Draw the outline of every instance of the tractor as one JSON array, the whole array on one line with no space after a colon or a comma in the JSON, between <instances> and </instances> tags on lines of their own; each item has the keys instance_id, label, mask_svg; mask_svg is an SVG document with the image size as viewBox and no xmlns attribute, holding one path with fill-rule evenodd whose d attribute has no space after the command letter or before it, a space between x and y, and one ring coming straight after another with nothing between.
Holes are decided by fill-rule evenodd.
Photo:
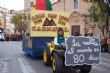
<instances>
[{"instance_id":1,"label":"tractor","mask_svg":"<svg viewBox=\"0 0 110 73\"><path fill-rule=\"evenodd\" d=\"M63 73L64 71L65 70L69 68L71 68L68 70L72 70L71 69L75 71L79 71L81 73L89 73L91 71L92 67L92 65L82 65L68 66L65 65L65 55L66 47L65 43L63 43L60 45L54 45L54 44L53 40L52 42L46 43L47 45L44 50L43 53L43 61L46 66L52 66L53 73Z\"/></svg>"}]
</instances>

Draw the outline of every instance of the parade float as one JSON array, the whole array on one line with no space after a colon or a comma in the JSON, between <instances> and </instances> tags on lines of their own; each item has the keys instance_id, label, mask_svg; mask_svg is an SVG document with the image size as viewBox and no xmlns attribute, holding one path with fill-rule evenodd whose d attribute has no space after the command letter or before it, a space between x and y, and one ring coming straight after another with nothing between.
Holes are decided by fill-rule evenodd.
<instances>
[{"instance_id":1,"label":"parade float","mask_svg":"<svg viewBox=\"0 0 110 73\"><path fill-rule=\"evenodd\" d=\"M65 33L65 36L68 36L69 34L69 13L64 12L60 12L52 11L52 6L50 1L48 0L35 0L33 6L31 10L31 21L29 25L28 25L24 35L25 35L23 39L23 51L27 54L32 56L33 57L42 56L43 54L43 49L45 48L46 44L46 42L50 42L53 41L55 36L57 36L57 29L59 28L63 28Z\"/></svg>"}]
</instances>

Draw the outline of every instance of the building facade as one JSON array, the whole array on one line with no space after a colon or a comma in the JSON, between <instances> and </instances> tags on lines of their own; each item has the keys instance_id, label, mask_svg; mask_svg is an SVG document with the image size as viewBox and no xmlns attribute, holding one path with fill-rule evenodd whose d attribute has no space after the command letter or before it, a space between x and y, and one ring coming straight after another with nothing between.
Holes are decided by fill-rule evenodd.
<instances>
[{"instance_id":1,"label":"building facade","mask_svg":"<svg viewBox=\"0 0 110 73\"><path fill-rule=\"evenodd\" d=\"M17 13L13 10L8 10L7 8L1 7L0 8L0 28L6 29L5 30L5 32L8 33L14 33L15 26L13 26L15 25L11 23L11 17L15 15Z\"/></svg>"},{"instance_id":2,"label":"building facade","mask_svg":"<svg viewBox=\"0 0 110 73\"><path fill-rule=\"evenodd\" d=\"M11 23L11 19L15 14L16 16L16 11L12 10L8 10L10 11L6 14L6 21L5 32L10 34L14 34L15 26L15 25Z\"/></svg>"},{"instance_id":3,"label":"building facade","mask_svg":"<svg viewBox=\"0 0 110 73\"><path fill-rule=\"evenodd\" d=\"M5 8L0 6L0 28L4 28L6 24L5 20L6 22L6 15L9 11L9 10Z\"/></svg>"},{"instance_id":4,"label":"building facade","mask_svg":"<svg viewBox=\"0 0 110 73\"><path fill-rule=\"evenodd\" d=\"M70 33L72 35L74 35L76 31L80 32L83 36L85 33L94 33L92 34L97 35L97 32L99 35L100 30L99 30L97 25L96 27L96 24L92 22L92 21L89 16L89 11L88 11L90 8L92 4L91 2L86 2L83 0L57 0L57 2L53 4L53 11L63 11L71 13L70 14L69 21L70 19L70 30L71 28Z\"/></svg>"}]
</instances>

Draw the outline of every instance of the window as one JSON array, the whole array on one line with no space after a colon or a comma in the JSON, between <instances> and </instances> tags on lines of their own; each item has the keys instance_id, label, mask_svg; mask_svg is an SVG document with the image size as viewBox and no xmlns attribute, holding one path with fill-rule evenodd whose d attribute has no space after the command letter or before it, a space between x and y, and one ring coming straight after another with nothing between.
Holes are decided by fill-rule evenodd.
<instances>
[{"instance_id":1,"label":"window","mask_svg":"<svg viewBox=\"0 0 110 73\"><path fill-rule=\"evenodd\" d=\"M78 0L74 0L74 9L78 9Z\"/></svg>"},{"instance_id":2,"label":"window","mask_svg":"<svg viewBox=\"0 0 110 73\"><path fill-rule=\"evenodd\" d=\"M33 5L33 2L30 3L32 8Z\"/></svg>"}]
</instances>

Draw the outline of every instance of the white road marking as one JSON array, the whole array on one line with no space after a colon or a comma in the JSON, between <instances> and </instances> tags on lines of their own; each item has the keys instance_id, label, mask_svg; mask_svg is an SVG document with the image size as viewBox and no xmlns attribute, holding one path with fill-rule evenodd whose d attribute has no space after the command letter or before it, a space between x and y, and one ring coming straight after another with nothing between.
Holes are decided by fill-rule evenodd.
<instances>
[{"instance_id":1,"label":"white road marking","mask_svg":"<svg viewBox=\"0 0 110 73\"><path fill-rule=\"evenodd\" d=\"M33 70L32 66L30 66L28 62L23 58L18 58L18 61L21 67L23 73L36 73L34 69Z\"/></svg>"},{"instance_id":2,"label":"white road marking","mask_svg":"<svg viewBox=\"0 0 110 73\"><path fill-rule=\"evenodd\" d=\"M1 63L2 69L2 73L7 73L8 71L8 66L7 62L4 61L4 59L1 59Z\"/></svg>"}]
</instances>

